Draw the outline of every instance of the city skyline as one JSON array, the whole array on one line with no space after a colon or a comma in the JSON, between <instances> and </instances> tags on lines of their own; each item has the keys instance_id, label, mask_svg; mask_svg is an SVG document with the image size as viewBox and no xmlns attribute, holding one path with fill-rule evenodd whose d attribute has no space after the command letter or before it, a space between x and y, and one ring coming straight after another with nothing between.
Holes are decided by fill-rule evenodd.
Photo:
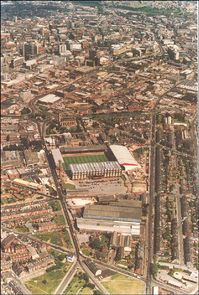
<instances>
[{"instance_id":1,"label":"city skyline","mask_svg":"<svg viewBox=\"0 0 199 295\"><path fill-rule=\"evenodd\" d=\"M1 293L5 295L14 294L88 294L92 295L109 294L197 294L198 290L198 175L198 113L197 10L197 1L1 1L1 8L1 278Z\"/></svg>"}]
</instances>

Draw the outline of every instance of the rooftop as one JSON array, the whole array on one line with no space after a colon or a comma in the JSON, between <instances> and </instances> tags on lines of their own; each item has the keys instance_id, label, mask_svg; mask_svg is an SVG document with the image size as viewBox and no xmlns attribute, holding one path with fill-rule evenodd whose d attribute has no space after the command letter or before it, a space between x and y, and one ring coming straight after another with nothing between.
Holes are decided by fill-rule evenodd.
<instances>
[{"instance_id":1,"label":"rooftop","mask_svg":"<svg viewBox=\"0 0 199 295\"><path fill-rule=\"evenodd\" d=\"M48 103L52 104L56 102L62 98L60 97L59 97L53 94L49 94L45 96L44 97L39 99L40 102L44 103Z\"/></svg>"}]
</instances>

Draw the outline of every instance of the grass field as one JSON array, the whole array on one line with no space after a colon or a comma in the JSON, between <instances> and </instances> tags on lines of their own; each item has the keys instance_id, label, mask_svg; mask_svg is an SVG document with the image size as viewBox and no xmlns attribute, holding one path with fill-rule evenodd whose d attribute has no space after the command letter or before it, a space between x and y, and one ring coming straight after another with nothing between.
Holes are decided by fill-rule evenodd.
<instances>
[{"instance_id":1,"label":"grass field","mask_svg":"<svg viewBox=\"0 0 199 295\"><path fill-rule=\"evenodd\" d=\"M103 279L101 282L110 294L130 294L134 295L143 294L145 293L145 287L143 282L132 278L117 274L116 274L111 277Z\"/></svg>"},{"instance_id":2,"label":"grass field","mask_svg":"<svg viewBox=\"0 0 199 295\"><path fill-rule=\"evenodd\" d=\"M72 164L88 163L97 162L101 162L108 161L108 160L105 154L98 154L96 155L90 155L74 156L67 156L63 157L65 166L66 171L67 170L69 169L69 165Z\"/></svg>"},{"instance_id":3,"label":"grass field","mask_svg":"<svg viewBox=\"0 0 199 295\"><path fill-rule=\"evenodd\" d=\"M89 282L84 278L85 273L80 272L82 271L77 271L77 272L68 286L64 292L63 295L91 295L93 294L95 289L94 284L92 289L92 286L89 286Z\"/></svg>"},{"instance_id":4,"label":"grass field","mask_svg":"<svg viewBox=\"0 0 199 295\"><path fill-rule=\"evenodd\" d=\"M36 234L35 236L40 239L53 244L58 245L67 249L72 249L72 246L69 234L67 230L58 232L42 233Z\"/></svg>"},{"instance_id":5,"label":"grass field","mask_svg":"<svg viewBox=\"0 0 199 295\"><path fill-rule=\"evenodd\" d=\"M64 183L63 186L64 189L73 190L75 189L75 185L74 185L70 183Z\"/></svg>"},{"instance_id":6,"label":"grass field","mask_svg":"<svg viewBox=\"0 0 199 295\"><path fill-rule=\"evenodd\" d=\"M93 290L89 289L91 288L86 287L82 289L81 290L79 293L79 295L92 295L93 294Z\"/></svg>"},{"instance_id":7,"label":"grass field","mask_svg":"<svg viewBox=\"0 0 199 295\"><path fill-rule=\"evenodd\" d=\"M54 291L57 287L71 266L71 264L67 262L63 263L64 262L58 262L60 263L56 263L56 268L48 272L47 272L43 275L35 278L25 283L26 287L30 290L32 294L42 294L40 295L47 294L53 294ZM56 251L57 260L60 254Z\"/></svg>"},{"instance_id":8,"label":"grass field","mask_svg":"<svg viewBox=\"0 0 199 295\"><path fill-rule=\"evenodd\" d=\"M85 283L85 280L81 278L79 274L76 274L73 278L71 282L67 288L64 293L64 295L71 294L77 294L83 287Z\"/></svg>"}]
</instances>

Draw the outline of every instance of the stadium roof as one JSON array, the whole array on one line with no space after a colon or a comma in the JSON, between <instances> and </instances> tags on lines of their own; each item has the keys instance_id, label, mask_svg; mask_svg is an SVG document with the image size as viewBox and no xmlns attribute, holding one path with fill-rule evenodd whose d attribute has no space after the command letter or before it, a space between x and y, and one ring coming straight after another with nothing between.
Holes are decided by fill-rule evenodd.
<instances>
[{"instance_id":1,"label":"stadium roof","mask_svg":"<svg viewBox=\"0 0 199 295\"><path fill-rule=\"evenodd\" d=\"M65 146L60 147L60 151L63 153L81 152L96 151L103 151L107 148L106 147L105 145L94 145L90 146L86 146L70 147L63 147Z\"/></svg>"},{"instance_id":2,"label":"stadium roof","mask_svg":"<svg viewBox=\"0 0 199 295\"><path fill-rule=\"evenodd\" d=\"M88 172L92 172L108 170L121 170L121 168L117 162L115 161L108 161L104 162L96 162L88 163L74 164L70 164L69 166L72 173L81 172L79 173Z\"/></svg>"},{"instance_id":3,"label":"stadium roof","mask_svg":"<svg viewBox=\"0 0 199 295\"><path fill-rule=\"evenodd\" d=\"M136 168L140 168L140 165L138 163L131 154L127 148L127 147L119 145L110 145L110 148L115 157L120 165L123 166L128 169Z\"/></svg>"}]
</instances>

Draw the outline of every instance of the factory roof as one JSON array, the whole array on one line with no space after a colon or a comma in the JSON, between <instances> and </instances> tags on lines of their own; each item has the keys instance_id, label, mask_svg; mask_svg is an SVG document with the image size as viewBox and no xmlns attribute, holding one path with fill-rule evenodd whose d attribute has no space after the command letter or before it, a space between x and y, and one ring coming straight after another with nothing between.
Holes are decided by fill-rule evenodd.
<instances>
[{"instance_id":1,"label":"factory roof","mask_svg":"<svg viewBox=\"0 0 199 295\"><path fill-rule=\"evenodd\" d=\"M132 167L130 166L136 167L140 167L140 166L136 160L133 157L127 148L127 147L119 145L110 145L110 148L115 157L120 165L123 166L127 166Z\"/></svg>"},{"instance_id":2,"label":"factory roof","mask_svg":"<svg viewBox=\"0 0 199 295\"><path fill-rule=\"evenodd\" d=\"M113 201L109 202L109 205L113 206L128 207L141 208L142 206L142 201L136 200L120 200L116 201Z\"/></svg>"},{"instance_id":3,"label":"factory roof","mask_svg":"<svg viewBox=\"0 0 199 295\"><path fill-rule=\"evenodd\" d=\"M136 222L108 220L104 220L97 218L93 219L81 218L77 218L77 224L78 228L90 231L90 230L93 231L98 230L96 231L114 232L118 232L132 235L136 235L136 236L140 234L140 223Z\"/></svg>"},{"instance_id":4,"label":"factory roof","mask_svg":"<svg viewBox=\"0 0 199 295\"><path fill-rule=\"evenodd\" d=\"M110 220L115 219L113 220L134 221L140 221L142 214L142 208L134 207L130 206L126 207L119 206L105 205L87 205L84 210L84 215L83 213L84 218L100 218L106 220Z\"/></svg>"}]
</instances>

